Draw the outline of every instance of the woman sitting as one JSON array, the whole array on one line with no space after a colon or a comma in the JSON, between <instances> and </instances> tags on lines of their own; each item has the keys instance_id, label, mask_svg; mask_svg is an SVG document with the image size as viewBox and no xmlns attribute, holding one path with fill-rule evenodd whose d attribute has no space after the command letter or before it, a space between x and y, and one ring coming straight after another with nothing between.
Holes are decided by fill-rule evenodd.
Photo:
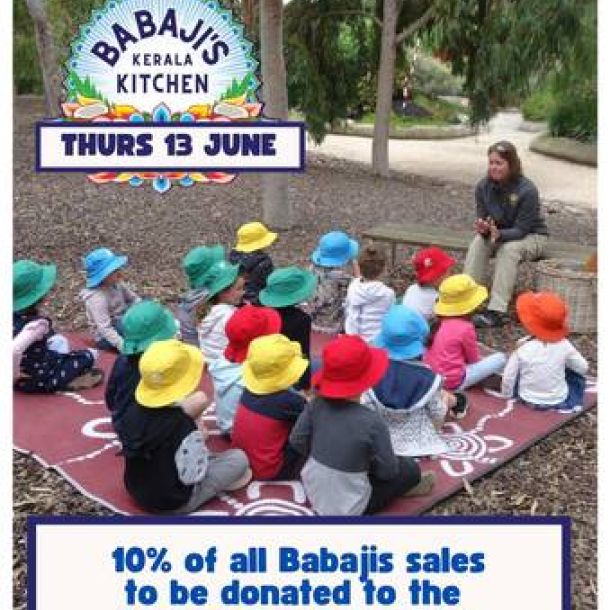
<instances>
[{"instance_id":1,"label":"woman sitting","mask_svg":"<svg viewBox=\"0 0 610 610\"><path fill-rule=\"evenodd\" d=\"M548 240L548 230L541 214L538 190L533 183L522 175L521 163L514 145L504 140L488 147L488 175L477 184L475 194L477 209L477 218L474 224L476 235L469 247L464 267L464 273L472 277L476 282L485 284L489 258L496 257L495 269L487 309L472 319L476 326L482 327L498 326L504 323L516 280L519 261L541 259Z\"/></svg>"}]
</instances>

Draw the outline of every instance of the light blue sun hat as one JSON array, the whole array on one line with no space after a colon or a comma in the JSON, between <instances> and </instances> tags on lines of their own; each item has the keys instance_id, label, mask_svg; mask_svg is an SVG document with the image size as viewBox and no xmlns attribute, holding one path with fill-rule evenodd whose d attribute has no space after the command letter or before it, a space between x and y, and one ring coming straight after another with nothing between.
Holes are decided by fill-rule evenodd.
<instances>
[{"instance_id":1,"label":"light blue sun hat","mask_svg":"<svg viewBox=\"0 0 610 610\"><path fill-rule=\"evenodd\" d=\"M86 288L94 288L100 285L103 280L115 271L126 265L128 260L127 256L118 255L108 248L98 248L88 253L83 259L86 275Z\"/></svg>"},{"instance_id":2,"label":"light blue sun hat","mask_svg":"<svg viewBox=\"0 0 610 610\"><path fill-rule=\"evenodd\" d=\"M416 311L403 305L393 305L383 317L381 332L373 341L374 345L387 350L391 359L396 360L408 360L421 356L425 350L425 342L430 330L428 324L423 316Z\"/></svg>"},{"instance_id":3,"label":"light blue sun hat","mask_svg":"<svg viewBox=\"0 0 610 610\"><path fill-rule=\"evenodd\" d=\"M318 246L311 256L313 264L324 267L339 267L344 265L358 256L359 249L359 245L357 241L352 239L343 231L332 231L321 236Z\"/></svg>"}]
</instances>

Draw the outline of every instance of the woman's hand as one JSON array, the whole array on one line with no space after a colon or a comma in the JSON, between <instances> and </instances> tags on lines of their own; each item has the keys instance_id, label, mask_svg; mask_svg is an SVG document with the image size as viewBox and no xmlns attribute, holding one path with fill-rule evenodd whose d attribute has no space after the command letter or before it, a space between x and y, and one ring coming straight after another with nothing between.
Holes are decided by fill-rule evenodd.
<instances>
[{"instance_id":1,"label":"woman's hand","mask_svg":"<svg viewBox=\"0 0 610 610\"><path fill-rule=\"evenodd\" d=\"M490 231L490 223L486 220L481 218L477 218L474 223L473 227L475 231L479 234L483 236L487 236Z\"/></svg>"},{"instance_id":2,"label":"woman's hand","mask_svg":"<svg viewBox=\"0 0 610 610\"><path fill-rule=\"evenodd\" d=\"M500 238L500 231L493 220L492 219L489 223L489 234L491 242L494 243Z\"/></svg>"}]
</instances>

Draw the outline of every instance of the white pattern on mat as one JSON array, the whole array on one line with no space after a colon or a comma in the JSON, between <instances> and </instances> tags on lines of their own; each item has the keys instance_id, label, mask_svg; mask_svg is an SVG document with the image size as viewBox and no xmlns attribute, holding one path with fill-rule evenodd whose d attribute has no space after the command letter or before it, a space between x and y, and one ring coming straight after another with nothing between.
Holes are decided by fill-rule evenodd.
<instances>
[{"instance_id":1,"label":"white pattern on mat","mask_svg":"<svg viewBox=\"0 0 610 610\"><path fill-rule=\"evenodd\" d=\"M497 462L497 458L490 455L506 450L514 445L514 441L505 437L495 434L482 434L488 421L502 418L512 412L516 401L508 399L505 408L494 414L487 414L480 418L471 430L463 430L461 426L455 422L445 422L444 430L450 429L450 432L445 432L441 435L451 449L437 457L443 470L448 476L455 478L461 478L473 473L475 468L474 464L493 464ZM490 394L497 395L496 393L489 391Z\"/></svg>"}]
</instances>

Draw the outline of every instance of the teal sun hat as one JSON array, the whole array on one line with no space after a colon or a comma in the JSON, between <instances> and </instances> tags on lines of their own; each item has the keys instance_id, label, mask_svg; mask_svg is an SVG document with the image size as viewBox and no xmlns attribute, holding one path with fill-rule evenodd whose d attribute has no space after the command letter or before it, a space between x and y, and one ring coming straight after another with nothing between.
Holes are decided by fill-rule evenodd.
<instances>
[{"instance_id":1,"label":"teal sun hat","mask_svg":"<svg viewBox=\"0 0 610 610\"><path fill-rule=\"evenodd\" d=\"M232 285L236 280L239 274L239 265L233 265L224 260L214 263L208 272L206 280L206 286L208 290L208 298L211 298Z\"/></svg>"},{"instance_id":2,"label":"teal sun hat","mask_svg":"<svg viewBox=\"0 0 610 610\"><path fill-rule=\"evenodd\" d=\"M205 287L209 271L214 264L224 259L225 253L223 245L214 245L212 246L198 246L190 250L185 256L182 261L182 267L187 277L191 289L195 289Z\"/></svg>"},{"instance_id":3,"label":"teal sun hat","mask_svg":"<svg viewBox=\"0 0 610 610\"><path fill-rule=\"evenodd\" d=\"M26 259L17 260L13 265L13 311L16 312L22 311L30 307L42 299L51 289L55 283L57 274L57 267L53 264L44 265L32 260Z\"/></svg>"},{"instance_id":4,"label":"teal sun hat","mask_svg":"<svg viewBox=\"0 0 610 610\"><path fill-rule=\"evenodd\" d=\"M314 274L306 270L296 266L282 267L272 272L267 279L266 286L259 294L259 300L262 305L269 307L285 307L298 304L308 300L313 294L316 288L317 280Z\"/></svg>"},{"instance_id":5,"label":"teal sun hat","mask_svg":"<svg viewBox=\"0 0 610 610\"><path fill-rule=\"evenodd\" d=\"M172 339L177 335L178 325L170 310L154 300L144 300L130 306L121 319L123 342L122 354L132 355L144 352L153 342Z\"/></svg>"}]
</instances>

